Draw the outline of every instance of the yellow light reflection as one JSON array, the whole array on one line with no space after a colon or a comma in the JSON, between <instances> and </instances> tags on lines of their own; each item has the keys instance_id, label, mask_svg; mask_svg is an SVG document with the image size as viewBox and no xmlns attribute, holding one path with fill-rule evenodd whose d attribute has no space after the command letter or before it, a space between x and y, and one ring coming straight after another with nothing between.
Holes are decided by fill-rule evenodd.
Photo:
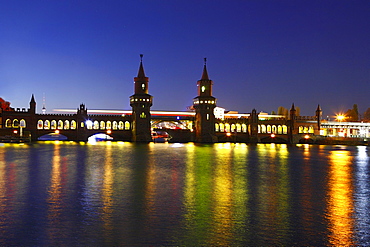
<instances>
[{"instance_id":1,"label":"yellow light reflection","mask_svg":"<svg viewBox=\"0 0 370 247\"><path fill-rule=\"evenodd\" d=\"M106 145L105 154L104 172L102 190L102 199L103 205L102 209L104 213L102 215L103 220L104 224L104 232L107 237L113 228L112 223L112 217L113 209L112 210L113 203L113 186L114 180L112 168L113 164L112 157L112 146L110 145Z\"/></svg>"},{"instance_id":2,"label":"yellow light reflection","mask_svg":"<svg viewBox=\"0 0 370 247\"><path fill-rule=\"evenodd\" d=\"M354 230L353 212L354 208L353 197L353 186L351 181L352 167L352 157L350 151L342 150L335 150L330 153L329 187L328 196L328 219L330 223L330 228L331 234L329 238L330 243L335 246L341 245L342 246L353 246L354 244L353 240Z\"/></svg>"},{"instance_id":3,"label":"yellow light reflection","mask_svg":"<svg viewBox=\"0 0 370 247\"><path fill-rule=\"evenodd\" d=\"M60 145L54 145L54 153L52 163L50 186L49 191L48 189L49 196L47 200L48 202L48 225L49 223L48 231L49 239L52 240L58 239L58 230L54 227L60 223L60 216L62 208L62 201L61 194L62 196L61 173L61 162L60 149Z\"/></svg>"},{"instance_id":4,"label":"yellow light reflection","mask_svg":"<svg viewBox=\"0 0 370 247\"><path fill-rule=\"evenodd\" d=\"M232 243L233 238L232 233L233 220L232 209L232 177L231 166L232 162L231 151L231 143L224 144L220 144L221 148L216 147L216 160L214 176L213 201L214 208L213 211L213 225L215 237L211 239L212 241L211 245L228 246Z\"/></svg>"}]
</instances>

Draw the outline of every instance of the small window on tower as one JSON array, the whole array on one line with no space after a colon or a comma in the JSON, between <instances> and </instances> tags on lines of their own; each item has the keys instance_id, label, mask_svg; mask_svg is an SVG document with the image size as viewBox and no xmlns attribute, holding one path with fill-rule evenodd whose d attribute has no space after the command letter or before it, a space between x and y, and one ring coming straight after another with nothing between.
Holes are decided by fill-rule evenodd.
<instances>
[{"instance_id":1,"label":"small window on tower","mask_svg":"<svg viewBox=\"0 0 370 247\"><path fill-rule=\"evenodd\" d=\"M143 82L142 86L142 90L145 90L145 84Z\"/></svg>"},{"instance_id":2,"label":"small window on tower","mask_svg":"<svg viewBox=\"0 0 370 247\"><path fill-rule=\"evenodd\" d=\"M205 92L206 87L204 86L202 86L201 89L202 92Z\"/></svg>"}]
</instances>

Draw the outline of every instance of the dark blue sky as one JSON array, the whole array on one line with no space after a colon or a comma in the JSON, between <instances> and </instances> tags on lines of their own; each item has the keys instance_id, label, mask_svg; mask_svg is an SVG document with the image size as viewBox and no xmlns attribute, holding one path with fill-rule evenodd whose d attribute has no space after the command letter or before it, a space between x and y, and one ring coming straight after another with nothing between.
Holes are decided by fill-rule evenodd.
<instances>
[{"instance_id":1,"label":"dark blue sky","mask_svg":"<svg viewBox=\"0 0 370 247\"><path fill-rule=\"evenodd\" d=\"M241 112L250 112L254 107L258 111L275 112L280 105L289 108L293 102L300 107L302 115L313 115L318 103L326 115L345 111L357 103L362 114L370 105L370 0L343 1L339 0L329 1L263 1L227 1L223 0L199 1L188 0L78 1L27 0L23 1L2 1L0 12L0 96L11 103L12 107L28 107L31 94L35 95L39 112L41 112L43 93L46 98L46 106L49 112L56 108L77 108L80 103L85 103L88 109L130 109L129 96L133 94L133 79L137 74L140 59L139 54L144 53L143 61L146 75L150 78L149 93L154 96L153 110L186 110L196 95L196 83L201 77L204 56L208 58L207 66L209 76L214 82L214 95L218 100L218 106Z\"/></svg>"}]
</instances>

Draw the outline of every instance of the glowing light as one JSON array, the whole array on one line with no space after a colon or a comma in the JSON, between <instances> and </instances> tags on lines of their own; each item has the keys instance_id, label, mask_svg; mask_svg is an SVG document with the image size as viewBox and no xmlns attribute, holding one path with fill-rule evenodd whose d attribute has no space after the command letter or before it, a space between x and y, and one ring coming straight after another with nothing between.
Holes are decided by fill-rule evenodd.
<instances>
[{"instance_id":1,"label":"glowing light","mask_svg":"<svg viewBox=\"0 0 370 247\"><path fill-rule=\"evenodd\" d=\"M305 135L304 137L305 139L309 139L311 137L309 135Z\"/></svg>"},{"instance_id":2,"label":"glowing light","mask_svg":"<svg viewBox=\"0 0 370 247\"><path fill-rule=\"evenodd\" d=\"M271 138L275 138L275 134L273 134L275 133L271 134Z\"/></svg>"},{"instance_id":3,"label":"glowing light","mask_svg":"<svg viewBox=\"0 0 370 247\"><path fill-rule=\"evenodd\" d=\"M61 132L58 130L59 129L55 130L55 134L59 134Z\"/></svg>"},{"instance_id":4,"label":"glowing light","mask_svg":"<svg viewBox=\"0 0 370 247\"><path fill-rule=\"evenodd\" d=\"M345 118L345 115L341 114L337 114L339 115L336 115L336 120L340 122L345 120L346 116Z\"/></svg>"},{"instance_id":5,"label":"glowing light","mask_svg":"<svg viewBox=\"0 0 370 247\"><path fill-rule=\"evenodd\" d=\"M110 130L111 129L107 130L107 134L111 134L113 132Z\"/></svg>"},{"instance_id":6,"label":"glowing light","mask_svg":"<svg viewBox=\"0 0 370 247\"><path fill-rule=\"evenodd\" d=\"M85 123L88 129L92 129L93 123L91 120L86 120L86 122Z\"/></svg>"},{"instance_id":7,"label":"glowing light","mask_svg":"<svg viewBox=\"0 0 370 247\"><path fill-rule=\"evenodd\" d=\"M228 132L227 131L226 136L230 137L232 135L230 134L232 133Z\"/></svg>"}]
</instances>

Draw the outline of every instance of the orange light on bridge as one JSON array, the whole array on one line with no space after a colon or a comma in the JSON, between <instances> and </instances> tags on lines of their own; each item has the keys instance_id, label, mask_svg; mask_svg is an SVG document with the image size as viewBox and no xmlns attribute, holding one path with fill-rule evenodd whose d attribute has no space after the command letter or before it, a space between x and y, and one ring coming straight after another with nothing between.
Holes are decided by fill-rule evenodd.
<instances>
[{"instance_id":1,"label":"orange light on bridge","mask_svg":"<svg viewBox=\"0 0 370 247\"><path fill-rule=\"evenodd\" d=\"M230 134L232 133L228 132L227 131L226 136L230 137L232 135Z\"/></svg>"},{"instance_id":2,"label":"orange light on bridge","mask_svg":"<svg viewBox=\"0 0 370 247\"><path fill-rule=\"evenodd\" d=\"M13 133L16 134L18 133L18 130L13 130Z\"/></svg>"},{"instance_id":3,"label":"orange light on bridge","mask_svg":"<svg viewBox=\"0 0 370 247\"><path fill-rule=\"evenodd\" d=\"M271 138L275 138L275 134L273 132L271 135Z\"/></svg>"},{"instance_id":4,"label":"orange light on bridge","mask_svg":"<svg viewBox=\"0 0 370 247\"><path fill-rule=\"evenodd\" d=\"M111 134L112 132L109 128L107 131L107 134Z\"/></svg>"},{"instance_id":5,"label":"orange light on bridge","mask_svg":"<svg viewBox=\"0 0 370 247\"><path fill-rule=\"evenodd\" d=\"M310 137L310 136L306 134L304 137L305 139L309 139Z\"/></svg>"},{"instance_id":6,"label":"orange light on bridge","mask_svg":"<svg viewBox=\"0 0 370 247\"><path fill-rule=\"evenodd\" d=\"M55 130L55 134L59 134L61 132L58 130L59 129Z\"/></svg>"}]
</instances>

